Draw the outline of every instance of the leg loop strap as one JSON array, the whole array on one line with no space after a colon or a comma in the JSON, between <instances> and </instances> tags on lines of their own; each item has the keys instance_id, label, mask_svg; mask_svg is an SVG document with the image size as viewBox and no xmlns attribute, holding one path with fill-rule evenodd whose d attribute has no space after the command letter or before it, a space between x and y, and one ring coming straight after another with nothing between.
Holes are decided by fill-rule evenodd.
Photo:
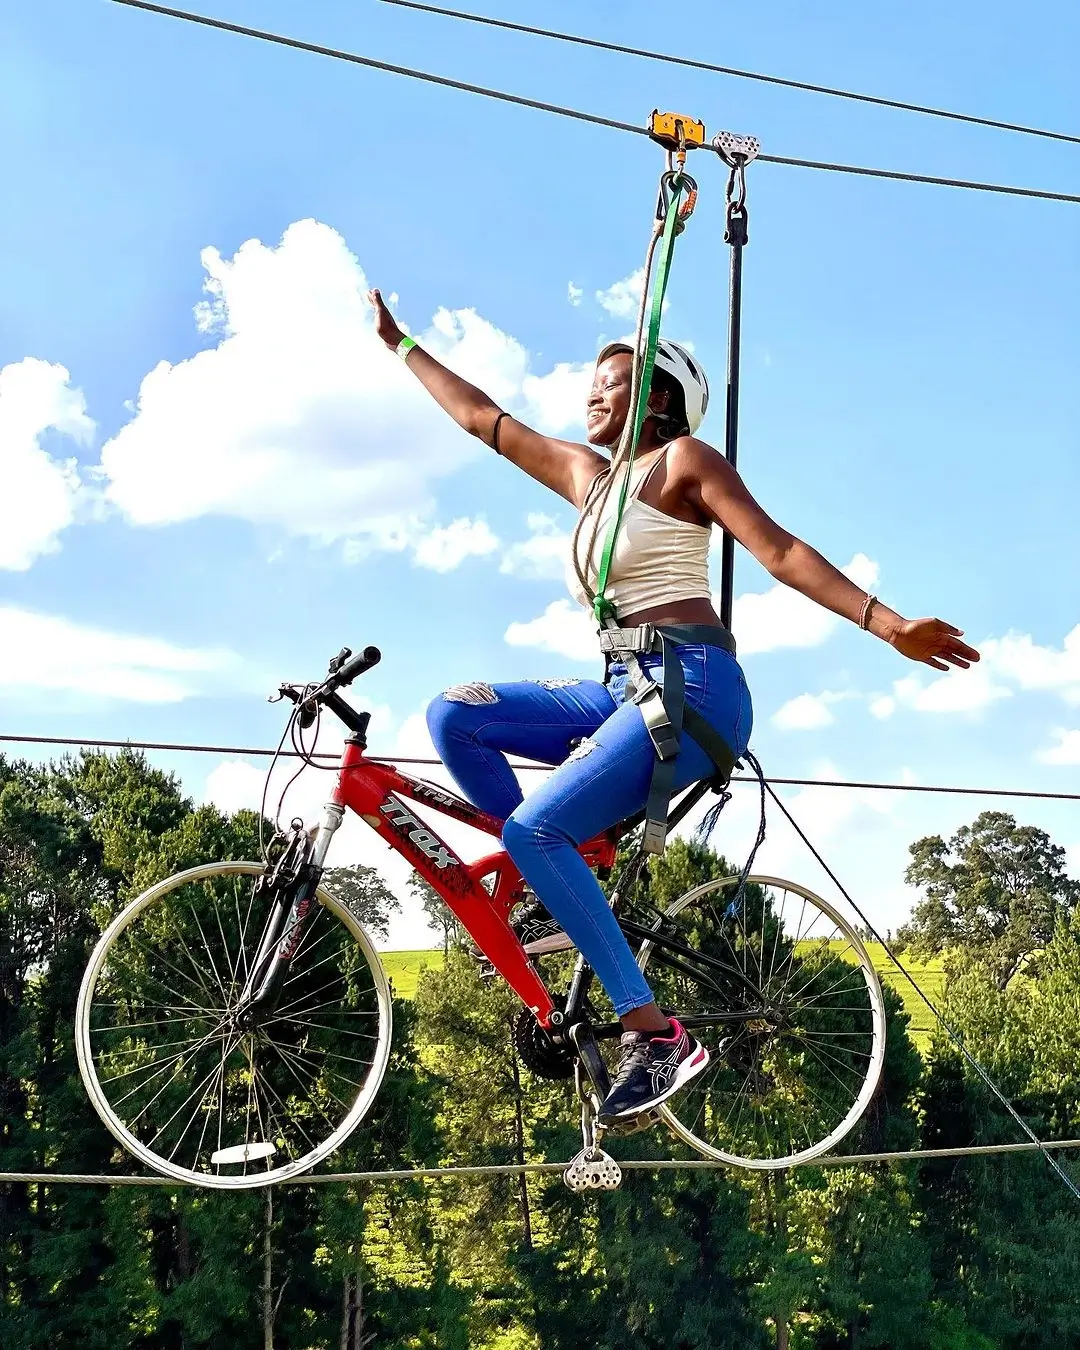
<instances>
[{"instance_id":1,"label":"leg loop strap","mask_svg":"<svg viewBox=\"0 0 1080 1350\"><path fill-rule=\"evenodd\" d=\"M735 765L735 756L721 735L695 710L686 706L684 673L676 652L677 641L709 641L709 630L696 629L693 639L683 635L690 626L669 635L648 625L621 630L613 619L600 635L602 651L624 663L633 691L632 701L639 707L656 755L646 810L643 846L648 853L662 854L666 845L668 811L674 783L675 765L684 728L715 764L717 778L727 782ZM658 685L641 667L636 654L648 651L662 653L663 686ZM727 643L713 638L712 644L731 650Z\"/></svg>"}]
</instances>

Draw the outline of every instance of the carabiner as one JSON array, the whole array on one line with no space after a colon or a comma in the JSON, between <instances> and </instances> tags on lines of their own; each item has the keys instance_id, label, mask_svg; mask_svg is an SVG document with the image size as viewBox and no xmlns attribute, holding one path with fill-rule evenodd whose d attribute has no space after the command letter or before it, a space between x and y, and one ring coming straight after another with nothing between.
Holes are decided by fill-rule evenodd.
<instances>
[{"instance_id":1,"label":"carabiner","mask_svg":"<svg viewBox=\"0 0 1080 1350\"><path fill-rule=\"evenodd\" d=\"M698 194L698 186L696 180L684 172L668 170L661 176L656 214L657 222L665 221L671 208L675 194L685 192L685 196L678 206L679 219L675 230L679 234L695 208Z\"/></svg>"}]
</instances>

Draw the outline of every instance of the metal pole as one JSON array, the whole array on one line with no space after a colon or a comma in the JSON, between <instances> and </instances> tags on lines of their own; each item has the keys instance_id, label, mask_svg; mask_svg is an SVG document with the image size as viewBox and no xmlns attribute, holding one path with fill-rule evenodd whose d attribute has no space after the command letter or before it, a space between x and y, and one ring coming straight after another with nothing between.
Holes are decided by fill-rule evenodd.
<instances>
[{"instance_id":1,"label":"metal pole","mask_svg":"<svg viewBox=\"0 0 1080 1350\"><path fill-rule=\"evenodd\" d=\"M724 240L731 245L729 299L728 355L726 401L725 456L732 468L737 468L742 287L742 256L747 237L747 221L745 206L739 214L729 205L727 229ZM725 530L722 541L720 620L731 631L732 619L734 575L734 538Z\"/></svg>"},{"instance_id":2,"label":"metal pole","mask_svg":"<svg viewBox=\"0 0 1080 1350\"><path fill-rule=\"evenodd\" d=\"M725 440L725 457L733 469L737 469L741 340L742 280L743 249L748 242L748 214L746 206L746 166L759 154L760 146L756 138L723 131L713 138L713 147L730 170L726 192L726 226L724 240L731 247L730 266L728 347ZM721 621L730 631L732 626L734 575L734 538L725 530L722 538L720 610Z\"/></svg>"}]
</instances>

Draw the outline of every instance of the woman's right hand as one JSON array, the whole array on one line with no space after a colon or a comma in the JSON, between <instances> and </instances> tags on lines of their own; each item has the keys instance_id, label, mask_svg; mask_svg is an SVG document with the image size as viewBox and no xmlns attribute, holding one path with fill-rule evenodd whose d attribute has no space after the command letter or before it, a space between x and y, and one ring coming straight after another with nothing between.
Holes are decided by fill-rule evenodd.
<instances>
[{"instance_id":1,"label":"woman's right hand","mask_svg":"<svg viewBox=\"0 0 1080 1350\"><path fill-rule=\"evenodd\" d=\"M378 289L372 289L367 293L367 297L375 312L375 330L377 335L386 345L390 350L395 350L405 335L396 322L386 306Z\"/></svg>"}]
</instances>

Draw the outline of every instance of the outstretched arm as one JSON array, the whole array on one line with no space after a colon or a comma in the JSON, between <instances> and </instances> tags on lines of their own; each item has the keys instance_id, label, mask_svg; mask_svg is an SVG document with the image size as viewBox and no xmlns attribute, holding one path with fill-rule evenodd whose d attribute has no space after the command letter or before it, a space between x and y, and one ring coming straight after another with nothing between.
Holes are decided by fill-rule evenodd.
<instances>
[{"instance_id":1,"label":"outstretched arm","mask_svg":"<svg viewBox=\"0 0 1080 1350\"><path fill-rule=\"evenodd\" d=\"M965 668L980 659L978 651L962 641L962 631L936 618L906 619L875 599L867 608L868 595L815 550L771 519L760 507L733 468L713 448L688 438L679 443L679 475L686 482L686 494L691 504L737 538L775 578L833 612L856 623L863 621L867 629L909 658L943 671L952 666Z\"/></svg>"},{"instance_id":2,"label":"outstretched arm","mask_svg":"<svg viewBox=\"0 0 1080 1350\"><path fill-rule=\"evenodd\" d=\"M497 447L500 454L535 479L576 505L580 505L590 483L607 464L607 459L586 446L541 435L503 412L487 394L454 373L420 347L413 347L406 356L406 364L435 400L463 429L494 448L495 424L498 419ZM371 290L368 297L376 312L376 333L391 350L396 350L404 335L385 305L378 290Z\"/></svg>"}]
</instances>

